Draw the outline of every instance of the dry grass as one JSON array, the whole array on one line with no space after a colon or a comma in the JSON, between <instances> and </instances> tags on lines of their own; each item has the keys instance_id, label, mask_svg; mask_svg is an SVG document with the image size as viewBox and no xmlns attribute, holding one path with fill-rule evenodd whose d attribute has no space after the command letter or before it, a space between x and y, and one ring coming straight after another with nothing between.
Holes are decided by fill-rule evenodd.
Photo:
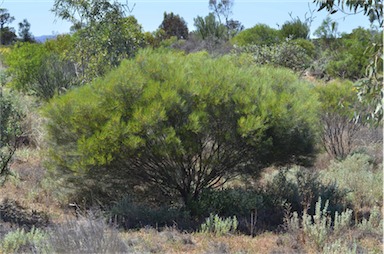
<instances>
[{"instance_id":1,"label":"dry grass","mask_svg":"<svg viewBox=\"0 0 384 254\"><path fill-rule=\"evenodd\" d=\"M241 235L232 235L216 237L205 234L195 233L188 234L180 232L174 229L169 229L159 232L154 229L142 229L138 231L132 231L121 233L121 237L126 240L136 253L167 253L171 254L182 253L188 254L209 253L270 253L271 250L277 247L278 235L271 233L265 233L253 238L249 236Z\"/></svg>"}]
</instances>

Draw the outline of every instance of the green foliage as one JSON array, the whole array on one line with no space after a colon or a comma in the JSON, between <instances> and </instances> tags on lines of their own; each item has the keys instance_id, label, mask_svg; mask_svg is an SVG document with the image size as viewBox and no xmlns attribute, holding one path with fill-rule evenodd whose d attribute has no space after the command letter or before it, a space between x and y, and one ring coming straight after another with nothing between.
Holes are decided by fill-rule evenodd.
<instances>
[{"instance_id":1,"label":"green foliage","mask_svg":"<svg viewBox=\"0 0 384 254\"><path fill-rule=\"evenodd\" d=\"M300 39L296 39L289 41L294 44L295 44L304 49L306 54L312 59L314 59L317 53L316 50L316 48L312 41L306 39L298 38Z\"/></svg>"},{"instance_id":2,"label":"green foliage","mask_svg":"<svg viewBox=\"0 0 384 254\"><path fill-rule=\"evenodd\" d=\"M174 15L172 12L168 14L165 11L163 20L160 26L158 27L161 29L165 32L165 38L163 39L168 39L172 37L172 36L176 36L179 39L187 39L188 37L188 30L187 23L178 15Z\"/></svg>"},{"instance_id":3,"label":"green foliage","mask_svg":"<svg viewBox=\"0 0 384 254\"><path fill-rule=\"evenodd\" d=\"M360 28L356 28L349 34L343 34L339 40L339 44L337 50L333 55L332 60L326 68L327 73L332 77L339 77L353 80L357 80L364 77L366 69L369 63L370 59L374 53L374 47L367 47L367 45L375 44L376 45L381 43L382 39L382 33L372 30ZM382 61L381 63L381 67L379 62L378 68L382 69Z\"/></svg>"},{"instance_id":4,"label":"green foliage","mask_svg":"<svg viewBox=\"0 0 384 254\"><path fill-rule=\"evenodd\" d=\"M238 223L237 219L235 216L224 219L220 217L216 214L217 215L210 214L210 215L201 226L201 228L200 232L204 234L212 234L216 236L220 236L225 235L231 233L235 233L237 229Z\"/></svg>"},{"instance_id":5,"label":"green foliage","mask_svg":"<svg viewBox=\"0 0 384 254\"><path fill-rule=\"evenodd\" d=\"M34 83L39 72L40 67L43 60L48 54L47 50L45 49L44 45L40 44L22 43L17 43L10 52L5 55L5 62L8 67L7 72L11 77L10 86L17 89L25 92L29 91L29 87Z\"/></svg>"},{"instance_id":6,"label":"green foliage","mask_svg":"<svg viewBox=\"0 0 384 254\"><path fill-rule=\"evenodd\" d=\"M339 187L348 190L346 198L353 206L356 213L363 207L368 207L381 206L383 198L382 187L383 184L382 179L383 173L381 169L375 169L371 158L366 155L357 153L347 157L344 161L334 161L327 170L323 171L321 177L324 182L336 182Z\"/></svg>"},{"instance_id":7,"label":"green foliage","mask_svg":"<svg viewBox=\"0 0 384 254\"><path fill-rule=\"evenodd\" d=\"M7 253L37 253L35 252L44 253L48 253L48 247L46 242L49 236L43 231L39 229L33 227L28 233L23 229L19 229L19 228L14 231L7 233L4 237L0 243L0 248L2 252Z\"/></svg>"},{"instance_id":8,"label":"green foliage","mask_svg":"<svg viewBox=\"0 0 384 254\"><path fill-rule=\"evenodd\" d=\"M252 55L255 63L263 65L263 64L276 66L289 68L295 71L302 71L309 67L311 62L311 59L304 48L294 41L290 41L288 42L284 42L280 44L277 44L270 46L249 45L244 47L236 48L235 52L242 53L248 53Z\"/></svg>"},{"instance_id":9,"label":"green foliage","mask_svg":"<svg viewBox=\"0 0 384 254\"><path fill-rule=\"evenodd\" d=\"M78 80L74 63L69 58L64 56L71 46L70 42L70 38L63 36L56 40L52 40L44 44L18 43L14 47L6 56L5 62L8 66L7 73L11 77L10 86L20 91L32 94L43 100L48 100L54 96L65 92L70 88L78 84Z\"/></svg>"},{"instance_id":10,"label":"green foliage","mask_svg":"<svg viewBox=\"0 0 384 254\"><path fill-rule=\"evenodd\" d=\"M170 51L160 51L144 50L133 60L124 62L122 66L105 77L54 100L45 109L45 116L49 117L48 132L51 148L51 159L60 168L69 170L77 174L95 178L100 185L100 176L115 180L115 186L124 185L125 181L132 180L158 186L165 193L177 193L187 206L197 200L203 189L211 188L237 173L256 173L260 168L273 163L304 162L311 156L314 151L317 106L316 99L306 84L301 82L288 70L271 68L260 68L250 65L241 65L236 59L229 56L213 59L206 53L184 55Z\"/></svg>"},{"instance_id":11,"label":"green foliage","mask_svg":"<svg viewBox=\"0 0 384 254\"><path fill-rule=\"evenodd\" d=\"M245 29L245 30L239 33L231 40L232 44L239 46L256 45L262 46L265 45L269 46L277 43L280 42L280 35L281 37L279 30L274 29L269 27L268 25L263 24L259 24L249 29Z\"/></svg>"},{"instance_id":12,"label":"green foliage","mask_svg":"<svg viewBox=\"0 0 384 254\"><path fill-rule=\"evenodd\" d=\"M309 33L310 29L308 25L304 22L297 18L298 19L293 19L292 21L288 21L283 24L280 30L280 32L283 38L294 39L309 39Z\"/></svg>"}]
</instances>

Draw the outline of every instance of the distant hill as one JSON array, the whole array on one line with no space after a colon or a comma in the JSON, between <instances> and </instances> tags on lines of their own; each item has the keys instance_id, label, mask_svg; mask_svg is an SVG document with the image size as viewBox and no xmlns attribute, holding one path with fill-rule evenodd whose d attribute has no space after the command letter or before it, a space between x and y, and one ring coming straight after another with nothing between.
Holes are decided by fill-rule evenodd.
<instances>
[{"instance_id":1,"label":"distant hill","mask_svg":"<svg viewBox=\"0 0 384 254\"><path fill-rule=\"evenodd\" d=\"M40 43L44 43L47 40L53 39L57 37L57 35L40 35L42 36L37 36L36 35L35 40Z\"/></svg>"}]
</instances>

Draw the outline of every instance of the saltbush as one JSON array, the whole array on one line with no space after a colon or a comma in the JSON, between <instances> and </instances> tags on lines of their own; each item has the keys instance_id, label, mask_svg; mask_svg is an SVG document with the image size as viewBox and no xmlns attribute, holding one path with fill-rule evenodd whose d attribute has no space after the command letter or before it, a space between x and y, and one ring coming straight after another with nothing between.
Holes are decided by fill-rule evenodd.
<instances>
[{"instance_id":1,"label":"saltbush","mask_svg":"<svg viewBox=\"0 0 384 254\"><path fill-rule=\"evenodd\" d=\"M321 179L325 184L333 182L336 182L339 187L348 191L346 198L348 202L352 204L355 212L359 212L364 207L373 207L382 205L383 195L382 189L383 183L382 176L383 178L383 171L379 168L375 168L371 157L365 154L357 153L348 156L344 161L333 161L329 167L329 168L321 172Z\"/></svg>"}]
</instances>

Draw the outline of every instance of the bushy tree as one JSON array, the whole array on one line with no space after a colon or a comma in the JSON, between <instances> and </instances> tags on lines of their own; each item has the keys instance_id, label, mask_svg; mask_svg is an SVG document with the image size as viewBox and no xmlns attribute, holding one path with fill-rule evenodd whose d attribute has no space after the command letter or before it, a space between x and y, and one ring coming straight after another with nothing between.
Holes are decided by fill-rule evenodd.
<instances>
[{"instance_id":1,"label":"bushy tree","mask_svg":"<svg viewBox=\"0 0 384 254\"><path fill-rule=\"evenodd\" d=\"M244 64L229 56L213 59L205 52L186 55L179 53L146 50L139 53L134 60L126 61L116 70L88 85L81 87L53 100L45 109L45 115L48 119L48 130L51 146L51 158L58 168L94 180L81 182L82 186L90 183L97 187L106 186L115 190L133 179L138 184L155 186L167 194L177 194L191 212L203 189L218 187L231 177L241 173L256 173L259 169L268 165L292 162L306 162L314 152L317 101L307 85L301 82L288 70L272 68L258 68L251 64ZM109 179L105 183L100 179Z\"/></svg>"},{"instance_id":2,"label":"bushy tree","mask_svg":"<svg viewBox=\"0 0 384 254\"><path fill-rule=\"evenodd\" d=\"M163 20L160 26L158 27L161 29L165 32L165 39L168 39L175 35L178 39L187 39L188 37L188 29L187 24L183 18L182 18L178 15L174 15L173 12L169 13L169 14L165 12Z\"/></svg>"},{"instance_id":3,"label":"bushy tree","mask_svg":"<svg viewBox=\"0 0 384 254\"><path fill-rule=\"evenodd\" d=\"M334 158L340 160L345 159L351 152L354 147L354 140L358 131L362 125L355 121L354 116L356 110L360 110L359 102L352 82L348 81L337 81L337 80L324 85L318 85L315 89L318 93L321 104L321 121L323 126L322 139L323 146L329 155Z\"/></svg>"},{"instance_id":4,"label":"bushy tree","mask_svg":"<svg viewBox=\"0 0 384 254\"><path fill-rule=\"evenodd\" d=\"M246 29L238 34L230 41L234 44L239 46L254 45L272 45L278 43L280 40L280 35L279 30L274 29L264 24L258 24L253 27L249 29Z\"/></svg>"}]
</instances>

